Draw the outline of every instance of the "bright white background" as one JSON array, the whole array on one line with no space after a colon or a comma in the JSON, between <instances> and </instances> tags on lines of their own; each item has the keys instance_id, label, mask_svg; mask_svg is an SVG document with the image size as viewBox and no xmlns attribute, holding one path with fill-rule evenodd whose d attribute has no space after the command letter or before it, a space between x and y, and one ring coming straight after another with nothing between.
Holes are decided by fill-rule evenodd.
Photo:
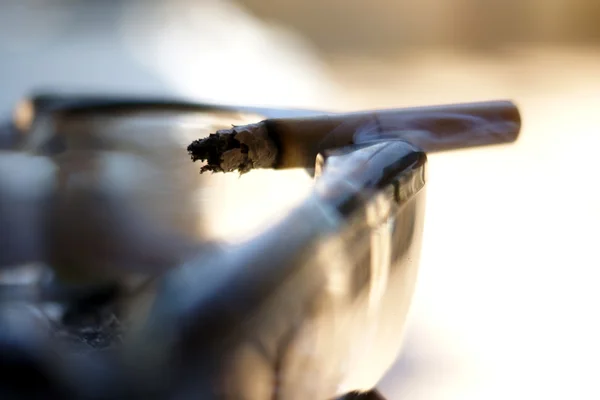
<instances>
[{"instance_id":1,"label":"bright white background","mask_svg":"<svg viewBox=\"0 0 600 400\"><path fill-rule=\"evenodd\" d=\"M358 84L350 90L357 106L440 103L491 98L513 98L520 106L523 119L522 137L517 145L431 156L426 229L422 267L403 359L381 385L391 399L502 399L563 398L594 399L600 397L598 385L600 349L598 315L600 277L598 247L600 221L597 150L600 143L600 57L587 50L541 49L520 49L511 60L489 60L443 53L418 57L400 73L394 71L394 63L349 72L347 76L380 77L380 84Z\"/></svg>"}]
</instances>

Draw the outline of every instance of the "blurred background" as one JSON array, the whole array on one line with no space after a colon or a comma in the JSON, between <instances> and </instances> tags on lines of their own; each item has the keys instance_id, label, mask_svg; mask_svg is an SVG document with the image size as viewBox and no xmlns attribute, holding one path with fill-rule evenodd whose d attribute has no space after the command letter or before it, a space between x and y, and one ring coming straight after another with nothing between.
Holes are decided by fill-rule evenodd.
<instances>
[{"instance_id":1,"label":"blurred background","mask_svg":"<svg viewBox=\"0 0 600 400\"><path fill-rule=\"evenodd\" d=\"M441 154L430 157L428 205L422 267L403 356L380 386L389 399L599 398L600 325L596 322L600 300L597 247L600 195L596 189L600 117L600 2L593 0L377 0L365 1L343 0L179 0L163 1L141 0L3 0L0 6L0 114L8 114L17 99L37 88L143 94L167 93L225 103L271 105L333 110L350 110L510 98L520 105L524 121L522 137L516 145Z\"/></svg>"}]
</instances>

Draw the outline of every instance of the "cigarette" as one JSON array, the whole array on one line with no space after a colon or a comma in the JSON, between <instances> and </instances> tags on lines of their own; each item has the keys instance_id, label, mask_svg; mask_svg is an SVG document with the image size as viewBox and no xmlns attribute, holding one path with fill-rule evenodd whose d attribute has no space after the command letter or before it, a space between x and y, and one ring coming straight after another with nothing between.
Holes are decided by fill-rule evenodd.
<instances>
[{"instance_id":1,"label":"cigarette","mask_svg":"<svg viewBox=\"0 0 600 400\"><path fill-rule=\"evenodd\" d=\"M194 141L187 147L192 161L206 161L200 172L227 172L238 171L242 174L254 169L265 168L283 169L290 168L314 168L317 155L324 150L372 141L398 139L407 141L427 152L449 151L473 147L509 143L517 140L521 126L520 114L516 105L510 101L491 101L485 102L411 108L320 115L309 117L267 119L254 124L239 126L217 131L205 138Z\"/></svg>"}]
</instances>

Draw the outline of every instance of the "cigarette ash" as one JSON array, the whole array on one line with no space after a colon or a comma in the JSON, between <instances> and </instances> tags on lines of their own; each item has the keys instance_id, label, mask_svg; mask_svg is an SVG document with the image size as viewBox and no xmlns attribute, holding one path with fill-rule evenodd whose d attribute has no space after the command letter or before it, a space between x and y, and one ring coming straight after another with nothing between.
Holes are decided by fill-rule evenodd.
<instances>
[{"instance_id":1,"label":"cigarette ash","mask_svg":"<svg viewBox=\"0 0 600 400\"><path fill-rule=\"evenodd\" d=\"M93 310L89 310L75 315L71 314L68 318L64 318L61 324L57 326L57 330L56 334L57 338L67 344L72 349L77 352L81 352L115 350L122 344L122 339L126 329L119 319L118 312L112 307L108 306L104 306Z\"/></svg>"},{"instance_id":2,"label":"cigarette ash","mask_svg":"<svg viewBox=\"0 0 600 400\"><path fill-rule=\"evenodd\" d=\"M0 326L13 311L46 322L40 325L33 325L33 328L49 329L49 334L75 351L99 350L113 347L121 343L121 339L124 333L124 324L120 319L119 300L123 289L116 285L103 285L90 290L84 289L65 287L50 279L51 275L47 269L35 264L0 272L0 289L4 294L5 299L0 306ZM33 294L47 300L32 303L19 301L17 297L12 302L7 296L11 294ZM14 291L15 285L24 289ZM63 302L67 297L72 300Z\"/></svg>"},{"instance_id":3,"label":"cigarette ash","mask_svg":"<svg viewBox=\"0 0 600 400\"><path fill-rule=\"evenodd\" d=\"M247 145L242 147L242 143L236 140L233 135L228 134L224 134L219 131L216 133L210 134L207 138L196 140L188 146L188 151L193 161L207 161L206 165L202 166L200 172L228 172L223 169L222 165L222 157L225 152L237 150L242 154L247 154L248 150ZM248 166L242 157L239 161L240 172L247 172Z\"/></svg>"},{"instance_id":4,"label":"cigarette ash","mask_svg":"<svg viewBox=\"0 0 600 400\"><path fill-rule=\"evenodd\" d=\"M206 161L205 165L201 167L200 173L209 172L232 172L237 170L242 174L246 173L253 169L262 168L272 168L275 164L278 152L276 145L269 137L264 122L241 126L234 126L230 129L220 130L202 139L196 140L189 145L187 150L193 162L200 161Z\"/></svg>"},{"instance_id":5,"label":"cigarette ash","mask_svg":"<svg viewBox=\"0 0 600 400\"><path fill-rule=\"evenodd\" d=\"M119 320L120 313L113 296L116 291L106 290L102 293L89 297L86 302L79 300L68 304L49 302L35 303L5 300L0 305L0 340L1 366L4 375L0 378L0 398L45 398L49 399L70 398L90 398L82 395L92 389L95 398L124 398L104 396L102 384L113 379L113 375L118 374L118 364L122 346L122 338L128 325ZM0 275L0 285L11 281ZM10 278L15 279L19 273L14 273ZM39 285L35 282L22 285Z\"/></svg>"},{"instance_id":6,"label":"cigarette ash","mask_svg":"<svg viewBox=\"0 0 600 400\"><path fill-rule=\"evenodd\" d=\"M66 348L75 353L88 353L96 351L115 350L122 344L122 340L126 330L126 324L121 318L119 295L116 286L99 290L84 298L75 299L62 305L58 305L59 311L52 316L45 313L52 328L51 334L60 343L65 344ZM44 304L38 306L44 309Z\"/></svg>"}]
</instances>

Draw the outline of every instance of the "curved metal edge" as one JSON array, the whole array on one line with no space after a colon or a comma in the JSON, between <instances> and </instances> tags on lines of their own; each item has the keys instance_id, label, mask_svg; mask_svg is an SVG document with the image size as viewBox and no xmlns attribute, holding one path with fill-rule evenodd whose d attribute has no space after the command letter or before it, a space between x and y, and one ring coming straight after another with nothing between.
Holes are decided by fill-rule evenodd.
<instances>
[{"instance_id":1,"label":"curved metal edge","mask_svg":"<svg viewBox=\"0 0 600 400\"><path fill-rule=\"evenodd\" d=\"M110 94L99 94L69 93L57 91L50 91L46 92L34 92L21 101L32 105L34 115L51 112L72 113L129 111L142 110L155 110L153 109L210 112L220 111L227 112L241 112L259 114L267 118L306 116L323 114L323 111L278 108L274 107L244 106L229 104L219 104L212 102L206 102L188 99L182 97L156 96L129 96Z\"/></svg>"},{"instance_id":2,"label":"curved metal edge","mask_svg":"<svg viewBox=\"0 0 600 400\"><path fill-rule=\"evenodd\" d=\"M294 335L314 299L320 298L329 272L323 266L323 251L330 248L331 239L340 241L350 228L359 242L370 236L372 226L384 219L395 216L409 198L408 192L400 193L408 181L413 185L412 194L418 193L425 186L424 175L425 155L413 146L400 141L364 145L329 154L325 171L318 180L313 194L303 205L292 211L286 219L263 234L238 247L209 259L198 259L173 272L166 278L147 321L134 341L131 355L138 363L150 348L159 349L155 359L148 361L163 382L172 382L162 389L169 392L182 387L181 379L193 377L182 371L193 371L196 389L204 393L212 391L205 385L213 385L213 398L230 398L219 392L224 386L240 391L258 390L255 382L248 387L234 389L223 382L223 370L233 368L227 361L249 346L262 349L257 361L242 374L253 374L263 367L274 380L280 362L288 350L285 345ZM380 193L395 205L374 219L366 220L367 209ZM148 388L148 377L138 376ZM354 268L370 268L369 265L359 264ZM368 281L357 292L363 292ZM348 203L349 197L357 200ZM255 380L241 379L246 383Z\"/></svg>"}]
</instances>

